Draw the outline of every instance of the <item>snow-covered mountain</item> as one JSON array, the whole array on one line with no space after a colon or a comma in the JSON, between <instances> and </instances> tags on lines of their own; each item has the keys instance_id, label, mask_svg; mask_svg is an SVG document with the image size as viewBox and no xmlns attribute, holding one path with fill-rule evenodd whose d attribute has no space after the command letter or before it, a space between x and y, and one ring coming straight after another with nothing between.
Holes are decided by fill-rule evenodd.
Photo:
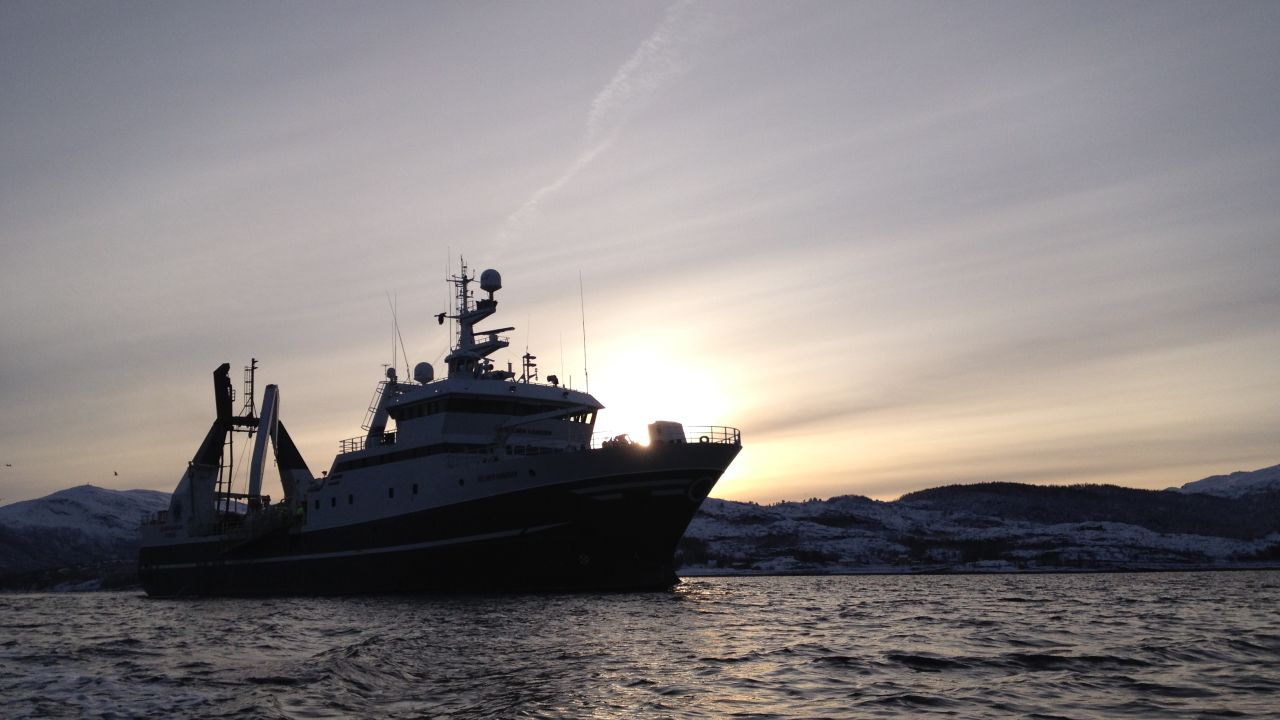
<instances>
[{"instance_id":1,"label":"snow-covered mountain","mask_svg":"<svg viewBox=\"0 0 1280 720\"><path fill-rule=\"evenodd\" d=\"M149 490L116 491L87 484L55 492L42 498L14 503L0 508L0 525L12 528L66 528L77 529L90 535L126 539L136 535L139 521L143 515L167 508L171 494Z\"/></svg>"},{"instance_id":2,"label":"snow-covered mountain","mask_svg":"<svg viewBox=\"0 0 1280 720\"><path fill-rule=\"evenodd\" d=\"M766 573L959 571L1099 569L1152 569L1231 566L1264 563L1280 567L1280 491L1260 492L1243 499L1165 491L1151 491L1105 486L1054 487L1003 483L942 487L910 494L890 503L854 496L767 505L708 499L681 542L679 557L685 574L733 572Z\"/></svg>"},{"instance_id":3,"label":"snow-covered mountain","mask_svg":"<svg viewBox=\"0 0 1280 720\"><path fill-rule=\"evenodd\" d=\"M114 491L89 485L84 485L60 491L38 499L14 503L0 508L0 576L12 577L20 574L63 568L100 566L132 562L137 552L138 524L144 514L167 508L170 497L168 493L145 490Z\"/></svg>"},{"instance_id":4,"label":"snow-covered mountain","mask_svg":"<svg viewBox=\"0 0 1280 720\"><path fill-rule=\"evenodd\" d=\"M1280 490L1280 464L1270 467L1252 471L1239 471L1224 475L1218 475L1187 483L1180 487L1181 492L1217 495L1227 497L1240 497L1254 493Z\"/></svg>"}]
</instances>

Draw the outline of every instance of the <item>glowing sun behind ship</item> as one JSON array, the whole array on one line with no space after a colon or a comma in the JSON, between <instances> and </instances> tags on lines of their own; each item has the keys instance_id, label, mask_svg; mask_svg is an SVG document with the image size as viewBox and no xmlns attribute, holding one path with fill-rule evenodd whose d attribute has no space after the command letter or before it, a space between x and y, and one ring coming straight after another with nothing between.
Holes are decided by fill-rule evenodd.
<instances>
[{"instance_id":1,"label":"glowing sun behind ship","mask_svg":"<svg viewBox=\"0 0 1280 720\"><path fill-rule=\"evenodd\" d=\"M646 427L654 421L676 419L699 424L714 424L723 420L732 409L729 396L720 377L710 369L693 365L680 365L691 356L675 348L671 340L655 334L629 335L621 342L602 349L597 365L600 369L592 374L592 393L610 399L598 424L598 432L617 434L626 433L638 442L647 443Z\"/></svg>"}]
</instances>

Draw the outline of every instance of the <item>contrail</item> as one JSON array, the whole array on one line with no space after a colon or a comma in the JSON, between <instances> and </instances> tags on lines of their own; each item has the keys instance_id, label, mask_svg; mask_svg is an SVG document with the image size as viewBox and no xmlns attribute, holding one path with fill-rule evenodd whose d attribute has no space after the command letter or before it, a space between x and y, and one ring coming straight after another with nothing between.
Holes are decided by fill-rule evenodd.
<instances>
[{"instance_id":1,"label":"contrail","mask_svg":"<svg viewBox=\"0 0 1280 720\"><path fill-rule=\"evenodd\" d=\"M692 28L688 22L692 0L681 0L668 7L655 30L619 69L591 103L581 150L576 157L556 179L535 191L524 204L507 218L498 233L498 240L503 243L532 220L544 200L561 189L613 143L630 115L647 104L664 85L685 72L687 66L682 52L696 33L697 23Z\"/></svg>"}]
</instances>

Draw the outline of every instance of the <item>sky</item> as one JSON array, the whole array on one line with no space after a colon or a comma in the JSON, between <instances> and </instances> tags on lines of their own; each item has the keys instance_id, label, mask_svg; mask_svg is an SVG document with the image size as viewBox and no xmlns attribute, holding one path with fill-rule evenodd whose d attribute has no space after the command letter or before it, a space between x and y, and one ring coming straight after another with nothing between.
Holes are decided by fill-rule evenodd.
<instances>
[{"instance_id":1,"label":"sky","mask_svg":"<svg viewBox=\"0 0 1280 720\"><path fill-rule=\"evenodd\" d=\"M885 499L932 486L967 482L1106 483L1153 489L1280 463L1280 42L1280 4L1272 2L369 2L6 2L0 6L0 503L29 499L78 484L171 491L212 421L211 371L259 359L258 383L280 385L282 418L315 473L328 468L341 439L356 435L400 329L409 363L443 359L450 338L431 316L448 309L445 276L460 261L503 273L496 323L517 326L499 365L529 350L551 372L604 402L597 429L642 435L652 419L741 428L744 449L712 496L761 502L856 494Z\"/></svg>"}]
</instances>

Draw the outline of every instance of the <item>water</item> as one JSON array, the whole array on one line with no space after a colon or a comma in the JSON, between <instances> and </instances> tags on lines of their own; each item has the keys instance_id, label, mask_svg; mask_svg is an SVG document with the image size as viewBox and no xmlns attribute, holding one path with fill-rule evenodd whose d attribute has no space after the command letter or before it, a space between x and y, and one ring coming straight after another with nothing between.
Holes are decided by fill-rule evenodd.
<instances>
[{"instance_id":1,"label":"water","mask_svg":"<svg viewBox=\"0 0 1280 720\"><path fill-rule=\"evenodd\" d=\"M491 718L636 717L714 718L885 717L1276 717L1280 712L1280 571L1265 572L1110 575L901 576L710 578L686 580L675 592L625 595L562 595L167 601L126 593L0 595L0 717L462 717Z\"/></svg>"}]
</instances>

